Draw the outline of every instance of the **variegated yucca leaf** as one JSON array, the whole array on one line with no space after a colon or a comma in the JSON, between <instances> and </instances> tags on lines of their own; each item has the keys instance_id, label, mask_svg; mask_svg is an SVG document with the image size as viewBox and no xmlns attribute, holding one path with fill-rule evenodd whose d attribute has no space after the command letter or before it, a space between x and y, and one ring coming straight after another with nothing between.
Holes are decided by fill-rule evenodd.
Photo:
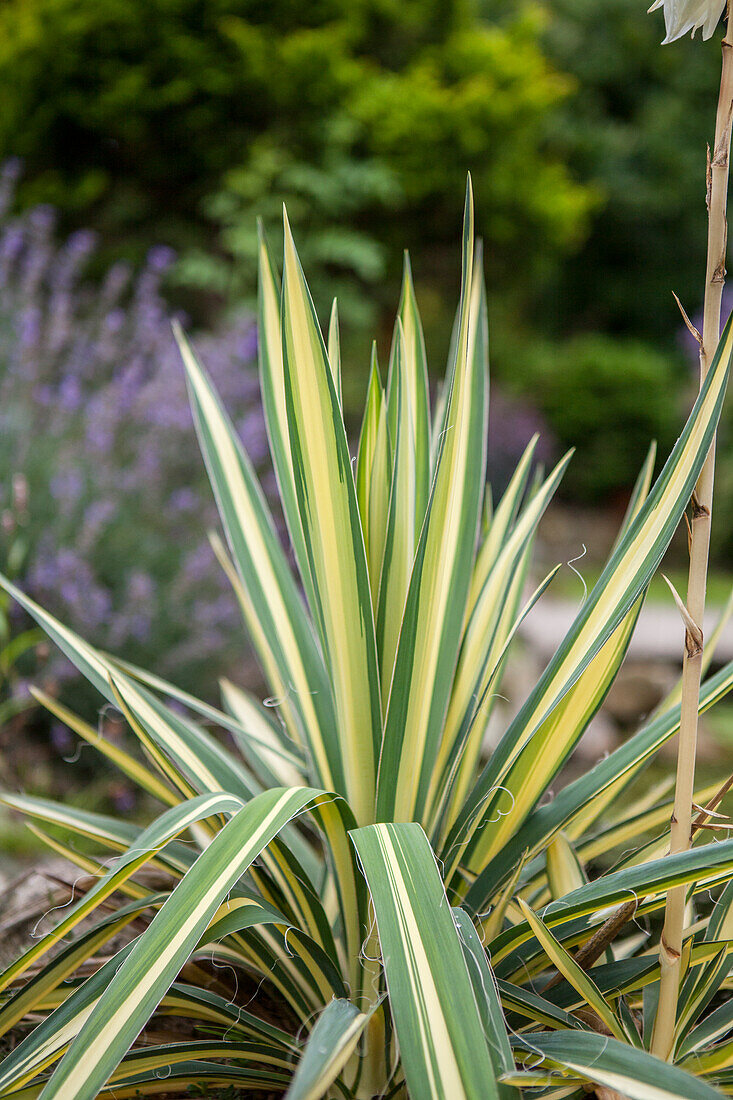
<instances>
[{"instance_id":1,"label":"variegated yucca leaf","mask_svg":"<svg viewBox=\"0 0 733 1100\"><path fill-rule=\"evenodd\" d=\"M267 246L262 225L258 223L259 243L258 258L259 270L258 349L260 384L271 457L278 484L279 494L291 541L298 561L305 561L305 551L294 478L285 398L280 301L281 290L275 268Z\"/></svg>"},{"instance_id":2,"label":"variegated yucca leaf","mask_svg":"<svg viewBox=\"0 0 733 1100\"><path fill-rule=\"evenodd\" d=\"M622 621L591 662L526 744L522 747L501 779L500 788L490 803L492 824L476 842L471 855L471 866L478 870L486 866L518 831L522 821L529 815L568 757L601 705L625 657L642 604L641 598Z\"/></svg>"},{"instance_id":3,"label":"variegated yucca leaf","mask_svg":"<svg viewBox=\"0 0 733 1100\"><path fill-rule=\"evenodd\" d=\"M286 1095L286 1100L319 1100L326 1092L354 1051L364 1028L368 1020L368 1016L347 1000L334 999L323 1010L310 1035Z\"/></svg>"},{"instance_id":4,"label":"variegated yucca leaf","mask_svg":"<svg viewBox=\"0 0 733 1100\"><path fill-rule=\"evenodd\" d=\"M474 994L482 1021L484 1035L498 1085L499 1100L517 1100L517 1090L501 1081L502 1076L515 1070L514 1061L500 998L499 985L490 967L484 947L471 919L464 909L453 909L453 915L471 980Z\"/></svg>"},{"instance_id":5,"label":"variegated yucca leaf","mask_svg":"<svg viewBox=\"0 0 733 1100\"><path fill-rule=\"evenodd\" d=\"M179 800L167 784L161 781L154 771L142 764L118 745L103 737L100 732L58 701L44 692L36 688L30 689L37 702L80 737L110 760L129 780L156 799L166 804L174 804Z\"/></svg>"},{"instance_id":6,"label":"variegated yucca leaf","mask_svg":"<svg viewBox=\"0 0 733 1100\"><path fill-rule=\"evenodd\" d=\"M124 1055L171 984L227 893L280 829L320 794L306 788L291 790L275 788L236 810L227 826L221 830L185 876L115 974L104 995L91 1012L42 1094L48 1100L60 1100L64 1097L92 1100Z\"/></svg>"},{"instance_id":7,"label":"variegated yucca leaf","mask_svg":"<svg viewBox=\"0 0 733 1100\"><path fill-rule=\"evenodd\" d=\"M517 577L509 586L508 598L511 624L505 636L500 624L500 637L503 643L496 653L492 653L486 676L480 691L476 691L472 706L462 723L457 736L450 743L446 761L443 767L440 784L435 784L436 792L433 810L434 832L436 836L443 836L446 830L446 822L461 800L461 780L465 779L464 762L470 755L471 742L482 740L486 731L481 721L490 709L485 706L492 694L492 690L498 679L511 644L525 619L553 581L561 566L557 565L540 583L518 614L515 610L514 590L517 583L523 588L525 579L524 571L520 570Z\"/></svg>"},{"instance_id":8,"label":"variegated yucca leaf","mask_svg":"<svg viewBox=\"0 0 733 1100\"><path fill-rule=\"evenodd\" d=\"M206 795L172 808L148 828L136 836L132 846L80 901L76 902L53 931L32 946L4 972L0 980L0 990L6 987L33 964L44 952L49 950L148 861L163 846L196 823L213 815L240 809L242 801L230 795Z\"/></svg>"},{"instance_id":9,"label":"variegated yucca leaf","mask_svg":"<svg viewBox=\"0 0 733 1100\"><path fill-rule=\"evenodd\" d=\"M590 975L586 974L572 956L552 934L541 919L520 898L518 903L522 912L537 940L550 961L595 1013L608 1032L623 1042L628 1038L620 1021L610 1004L606 1001Z\"/></svg>"},{"instance_id":10,"label":"variegated yucca leaf","mask_svg":"<svg viewBox=\"0 0 733 1100\"><path fill-rule=\"evenodd\" d=\"M538 524L559 484L569 459L568 455L558 465L527 506L509 534L492 567L488 569L483 585L477 596L465 627L441 744L435 766L431 787L431 809L435 806L438 796L446 781L446 765L458 748L460 753L458 785L454 803L454 816L468 793L478 764L483 737L491 710L489 688L492 684L517 620L517 603L524 587L527 559Z\"/></svg>"},{"instance_id":11,"label":"variegated yucca leaf","mask_svg":"<svg viewBox=\"0 0 733 1100\"><path fill-rule=\"evenodd\" d=\"M377 816L384 820L409 820L422 817L439 748L466 607L481 508L484 476L488 398L486 309L482 275L474 267L473 198L468 189L464 224L462 285L455 355L451 369L446 415L426 517L419 540L405 606L385 720L378 775Z\"/></svg>"},{"instance_id":12,"label":"variegated yucca leaf","mask_svg":"<svg viewBox=\"0 0 733 1100\"><path fill-rule=\"evenodd\" d=\"M4 1058L0 1067L0 1095L16 1092L57 1060L80 1030L119 966L130 953L133 944L128 944L81 984L67 994L59 1006Z\"/></svg>"},{"instance_id":13,"label":"variegated yucca leaf","mask_svg":"<svg viewBox=\"0 0 733 1100\"><path fill-rule=\"evenodd\" d=\"M340 405L342 401L341 344L338 305L337 298L333 298L328 329L327 352L333 378L334 386Z\"/></svg>"},{"instance_id":14,"label":"variegated yucca leaf","mask_svg":"<svg viewBox=\"0 0 733 1100\"><path fill-rule=\"evenodd\" d=\"M530 1037L516 1039L517 1046L522 1047L533 1064L537 1062L538 1054L549 1065L571 1073L579 1081L595 1082L631 1100L720 1100L720 1093L709 1085L676 1067L668 1065L646 1053L612 1038L588 1032L579 1033L574 1031L534 1034ZM557 1084L562 1084L566 1078L558 1076L553 1081Z\"/></svg>"},{"instance_id":15,"label":"variegated yucca leaf","mask_svg":"<svg viewBox=\"0 0 733 1100\"><path fill-rule=\"evenodd\" d=\"M84 963L113 938L121 933L129 923L149 909L157 907L166 899L164 894L147 894L143 899L130 902L99 921L90 929L77 936L75 940L57 953L50 963L40 968L27 982L8 997L0 1011L0 1035L4 1035L27 1014L38 1010L52 992Z\"/></svg>"},{"instance_id":16,"label":"variegated yucca leaf","mask_svg":"<svg viewBox=\"0 0 733 1100\"><path fill-rule=\"evenodd\" d=\"M501 852L512 836L518 834L520 824L528 815L558 773L602 703L625 657L643 602L643 595L626 615L609 639L532 737L521 749L506 774L494 801L493 828L477 841L472 864L479 869L486 866L494 855ZM639 476L617 541L617 545L643 505L649 491L656 449L651 447Z\"/></svg>"},{"instance_id":17,"label":"variegated yucca leaf","mask_svg":"<svg viewBox=\"0 0 733 1100\"><path fill-rule=\"evenodd\" d=\"M669 741L679 730L680 709L678 705L653 720L584 774L569 784L546 805L537 807L514 836L484 869L471 888L473 897L490 897L512 873L523 851L533 853L549 842L556 831L574 820L578 813L615 784L629 781L660 747ZM733 690L733 661L703 685L700 698L701 714Z\"/></svg>"},{"instance_id":18,"label":"variegated yucca leaf","mask_svg":"<svg viewBox=\"0 0 733 1100\"><path fill-rule=\"evenodd\" d=\"M101 657L110 664L131 678L145 685L159 695L169 698L210 725L220 726L234 734L244 732L237 722L225 711L192 695L177 685L161 676L144 669L117 656L99 650Z\"/></svg>"},{"instance_id":19,"label":"variegated yucca leaf","mask_svg":"<svg viewBox=\"0 0 733 1100\"><path fill-rule=\"evenodd\" d=\"M394 445L394 460L379 586L377 620L377 645L379 654L383 705L387 705L399 638L420 528L417 523L417 461L413 407L413 387L408 373L406 340L401 322L398 317L393 354L392 381L396 411L396 421L392 429Z\"/></svg>"},{"instance_id":20,"label":"variegated yucca leaf","mask_svg":"<svg viewBox=\"0 0 733 1100\"><path fill-rule=\"evenodd\" d=\"M302 760L283 746L283 735L276 723L271 721L263 708L247 693L227 679L223 679L220 683L223 705L237 720L237 726L232 733L243 755L256 775L265 786L296 786L305 784L305 770Z\"/></svg>"},{"instance_id":21,"label":"variegated yucca leaf","mask_svg":"<svg viewBox=\"0 0 733 1100\"><path fill-rule=\"evenodd\" d=\"M416 542L425 516L430 488L430 457L431 445L430 400L427 359L423 329L415 294L409 255L405 252L402 288L392 347L386 397L389 429L393 440L397 439L399 419L400 382L397 369L398 329L403 343L403 383L408 393L402 404L409 406L414 455L414 521L409 513L403 519L414 530Z\"/></svg>"},{"instance_id":22,"label":"variegated yucca leaf","mask_svg":"<svg viewBox=\"0 0 733 1100\"><path fill-rule=\"evenodd\" d=\"M308 748L319 779L328 788L343 790L345 782L327 674L299 594L251 466L208 379L181 333L178 339L187 372L197 430L237 571L246 595L246 617L264 669L281 700L281 712L291 723L291 735Z\"/></svg>"},{"instance_id":23,"label":"variegated yucca leaf","mask_svg":"<svg viewBox=\"0 0 733 1100\"><path fill-rule=\"evenodd\" d=\"M729 319L702 389L682 433L649 496L619 542L596 585L588 595L564 639L497 747L460 815L448 844L452 847L456 838L472 831L476 849L488 843L479 823L492 817L496 800L501 798L503 782L513 762L625 619L651 579L682 517L707 454L720 413L728 379L733 342L733 325Z\"/></svg>"},{"instance_id":24,"label":"variegated yucca leaf","mask_svg":"<svg viewBox=\"0 0 733 1100\"><path fill-rule=\"evenodd\" d=\"M327 352L286 219L282 309L283 357L286 404L294 479L304 540L305 560L299 564L303 575L310 578L311 608L319 633L332 689L339 732L337 748L345 792L359 821L373 816L374 782L382 728L378 661L366 555L345 429Z\"/></svg>"},{"instance_id":25,"label":"variegated yucca leaf","mask_svg":"<svg viewBox=\"0 0 733 1100\"><path fill-rule=\"evenodd\" d=\"M733 875L733 839L694 848L686 852L668 856L617 872L611 872L547 905L543 912L543 919L547 926L554 929L561 924L570 926L578 918L601 913L610 907L643 895L663 895L672 886L695 882L697 889L706 888L700 884L704 879L706 884L726 883ZM503 932L492 942L492 957L498 963L523 943L532 939L532 932L527 922L519 922Z\"/></svg>"},{"instance_id":26,"label":"variegated yucca leaf","mask_svg":"<svg viewBox=\"0 0 733 1100\"><path fill-rule=\"evenodd\" d=\"M372 358L364 413L356 460L356 489L363 535L366 548L372 606L376 615L387 525L391 479L390 467L391 459L391 448L387 418L387 406L379 374L376 345L372 346Z\"/></svg>"},{"instance_id":27,"label":"variegated yucca leaf","mask_svg":"<svg viewBox=\"0 0 733 1100\"><path fill-rule=\"evenodd\" d=\"M539 437L536 433L528 443L500 501L488 516L485 501L484 516L484 527L473 573L467 608L467 615L472 612L489 574L514 526L521 505L524 498ZM491 486L487 485L487 495Z\"/></svg>"},{"instance_id":28,"label":"variegated yucca leaf","mask_svg":"<svg viewBox=\"0 0 733 1100\"><path fill-rule=\"evenodd\" d=\"M561 898L566 894L583 885L587 880L583 867L579 858L568 838L563 832L558 832L546 848L545 859L548 893L551 899L556 900Z\"/></svg>"},{"instance_id":29,"label":"variegated yucca leaf","mask_svg":"<svg viewBox=\"0 0 733 1100\"><path fill-rule=\"evenodd\" d=\"M413 1100L482 1100L497 1095L493 1066L488 1051L481 1018L454 919L441 882L439 872L424 832L417 824L382 824L359 829L351 834L367 878L374 907L391 1008L407 1085Z\"/></svg>"}]
</instances>

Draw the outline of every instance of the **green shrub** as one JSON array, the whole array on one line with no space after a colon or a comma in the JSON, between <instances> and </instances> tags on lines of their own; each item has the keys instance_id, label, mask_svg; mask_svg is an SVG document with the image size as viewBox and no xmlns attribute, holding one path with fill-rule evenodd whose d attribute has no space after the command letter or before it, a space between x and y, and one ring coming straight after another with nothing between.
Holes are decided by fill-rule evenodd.
<instances>
[{"instance_id":1,"label":"green shrub","mask_svg":"<svg viewBox=\"0 0 733 1100\"><path fill-rule=\"evenodd\" d=\"M499 23L485 24L465 0L418 0L398 5L369 0L359 5L333 0L300 6L280 0L9 0L0 6L0 157L23 156L26 162L25 202L50 202L138 256L150 245L164 239L181 251L210 244L210 215L223 224L225 248L235 262L253 263L252 214L269 215L273 190L293 204L294 225L311 230L301 202L313 196L312 177L337 168L341 195L330 215L323 206L310 211L324 228L320 256L311 244L314 278L351 276L352 228L358 226L363 258L355 262L357 278L379 288L382 257L373 258L374 242L394 241L421 251L432 272L442 279L453 198L470 165L487 197L479 228L491 249L495 268L516 278L515 251L531 255L530 242L540 243L545 264L581 236L591 196L573 180L547 137L548 119L571 85L548 64L537 44L542 24L534 10L523 5ZM238 286L252 291L248 268Z\"/></svg>"},{"instance_id":2,"label":"green shrub","mask_svg":"<svg viewBox=\"0 0 733 1100\"><path fill-rule=\"evenodd\" d=\"M661 14L640 20L638 0L606 0L600 29L596 7L585 0L546 0L547 17L542 44L553 64L574 79L576 91L553 113L554 142L579 179L595 187L600 197L586 242L554 281L550 308L542 311L547 321L552 317L556 334L582 328L624 333L673 348L680 315L670 291L676 291L691 317L702 301L706 240L705 195L700 183L705 171L705 134L712 144L718 74L708 51L699 49L699 38L679 40L672 51L658 48L664 32Z\"/></svg>"},{"instance_id":3,"label":"green shrub","mask_svg":"<svg viewBox=\"0 0 733 1100\"><path fill-rule=\"evenodd\" d=\"M372 325L378 310L376 287L386 276L386 250L367 227L355 227L366 209L388 208L402 197L394 173L377 158L356 158L353 151L355 125L347 119L325 121L320 156L309 163L268 133L251 143L245 165L227 171L220 190L206 201L204 209L218 229L222 252L190 248L177 267L175 282L192 289L213 291L241 309L242 304L257 305L251 290L256 284L258 258L257 217L274 226L279 225L284 195L294 224L309 227L303 262L314 272L311 280L314 297L324 316L337 296L339 312L347 319L349 329L365 330ZM282 248L280 233L273 240ZM364 294L364 286L373 290L369 296Z\"/></svg>"},{"instance_id":4,"label":"green shrub","mask_svg":"<svg viewBox=\"0 0 733 1100\"><path fill-rule=\"evenodd\" d=\"M631 486L644 456L647 440L655 438L665 453L677 435L681 418L679 393L686 389L684 372L671 357L639 341L593 333L576 336L559 344L534 345L528 352L520 384L527 386L533 401L546 418L561 445L577 447L577 461L571 465L563 485L572 498L604 505L612 495Z\"/></svg>"}]
</instances>

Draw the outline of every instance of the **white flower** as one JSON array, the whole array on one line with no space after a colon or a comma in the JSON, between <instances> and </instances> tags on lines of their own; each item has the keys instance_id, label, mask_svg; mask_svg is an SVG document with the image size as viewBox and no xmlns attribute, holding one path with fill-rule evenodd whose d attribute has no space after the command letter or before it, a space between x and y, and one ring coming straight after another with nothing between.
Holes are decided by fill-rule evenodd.
<instances>
[{"instance_id":1,"label":"white flower","mask_svg":"<svg viewBox=\"0 0 733 1100\"><path fill-rule=\"evenodd\" d=\"M718 23L725 6L726 0L656 0L648 10L653 11L663 7L667 34L662 44L669 43L690 32L694 33L699 26L703 28L702 37L706 40L711 37Z\"/></svg>"}]
</instances>

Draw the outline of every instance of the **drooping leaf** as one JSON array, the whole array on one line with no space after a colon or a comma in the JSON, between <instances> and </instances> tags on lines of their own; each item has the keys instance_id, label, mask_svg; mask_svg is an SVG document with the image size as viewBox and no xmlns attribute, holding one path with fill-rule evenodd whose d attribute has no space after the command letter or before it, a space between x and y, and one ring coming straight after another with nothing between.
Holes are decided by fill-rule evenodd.
<instances>
[{"instance_id":1,"label":"drooping leaf","mask_svg":"<svg viewBox=\"0 0 733 1100\"><path fill-rule=\"evenodd\" d=\"M41 1094L44 1100L92 1100L138 1035L204 931L223 899L255 858L285 824L321 794L306 788L289 791L281 788L265 792L238 810L202 853L142 935L115 974Z\"/></svg>"},{"instance_id":2,"label":"drooping leaf","mask_svg":"<svg viewBox=\"0 0 733 1100\"><path fill-rule=\"evenodd\" d=\"M531 1053L534 1064L538 1053L544 1057L547 1063L573 1072L581 1079L601 1084L632 1100L720 1100L720 1093L702 1080L635 1047L605 1036L589 1032L534 1033L526 1039L518 1039L517 1043Z\"/></svg>"}]
</instances>

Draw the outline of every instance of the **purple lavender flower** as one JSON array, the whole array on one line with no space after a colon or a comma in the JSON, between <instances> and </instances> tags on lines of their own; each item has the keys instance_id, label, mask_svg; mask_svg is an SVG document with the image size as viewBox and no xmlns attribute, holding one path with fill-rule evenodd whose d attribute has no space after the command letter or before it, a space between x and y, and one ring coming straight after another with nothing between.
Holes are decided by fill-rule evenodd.
<instances>
[{"instance_id":1,"label":"purple lavender flower","mask_svg":"<svg viewBox=\"0 0 733 1100\"><path fill-rule=\"evenodd\" d=\"M71 751L74 744L74 740L69 729L59 722L52 722L50 730L50 739L52 745L59 755L65 755Z\"/></svg>"},{"instance_id":2,"label":"purple lavender flower","mask_svg":"<svg viewBox=\"0 0 733 1100\"><path fill-rule=\"evenodd\" d=\"M520 458L533 435L539 432L539 438L535 453L535 461L546 464L553 460L556 450L556 444L544 419L534 406L507 396L493 385L490 400L487 464L490 482L497 497L504 490Z\"/></svg>"},{"instance_id":3,"label":"purple lavender flower","mask_svg":"<svg viewBox=\"0 0 733 1100\"><path fill-rule=\"evenodd\" d=\"M94 642L202 691L229 666L232 631L240 619L236 603L208 544L207 531L217 523L214 503L196 443L183 370L160 286L176 255L166 246L153 247L137 275L124 263L113 264L96 287L85 274L96 247L95 235L82 230L61 243L55 238L55 211L43 206L16 218L10 214L19 165L10 161L0 172L0 460L4 466L0 485L9 485L13 474L23 474L28 484L27 524L28 558L19 583L44 606ZM272 486L255 364L257 331L250 317L240 317L219 331L198 337L196 343L253 459ZM54 659L45 666L50 678L68 676L69 668Z\"/></svg>"},{"instance_id":4,"label":"purple lavender flower","mask_svg":"<svg viewBox=\"0 0 733 1100\"><path fill-rule=\"evenodd\" d=\"M167 246L158 245L150 249L148 253L147 260L148 265L152 271L159 272L164 272L170 268L175 261L176 257L175 251Z\"/></svg>"}]
</instances>

